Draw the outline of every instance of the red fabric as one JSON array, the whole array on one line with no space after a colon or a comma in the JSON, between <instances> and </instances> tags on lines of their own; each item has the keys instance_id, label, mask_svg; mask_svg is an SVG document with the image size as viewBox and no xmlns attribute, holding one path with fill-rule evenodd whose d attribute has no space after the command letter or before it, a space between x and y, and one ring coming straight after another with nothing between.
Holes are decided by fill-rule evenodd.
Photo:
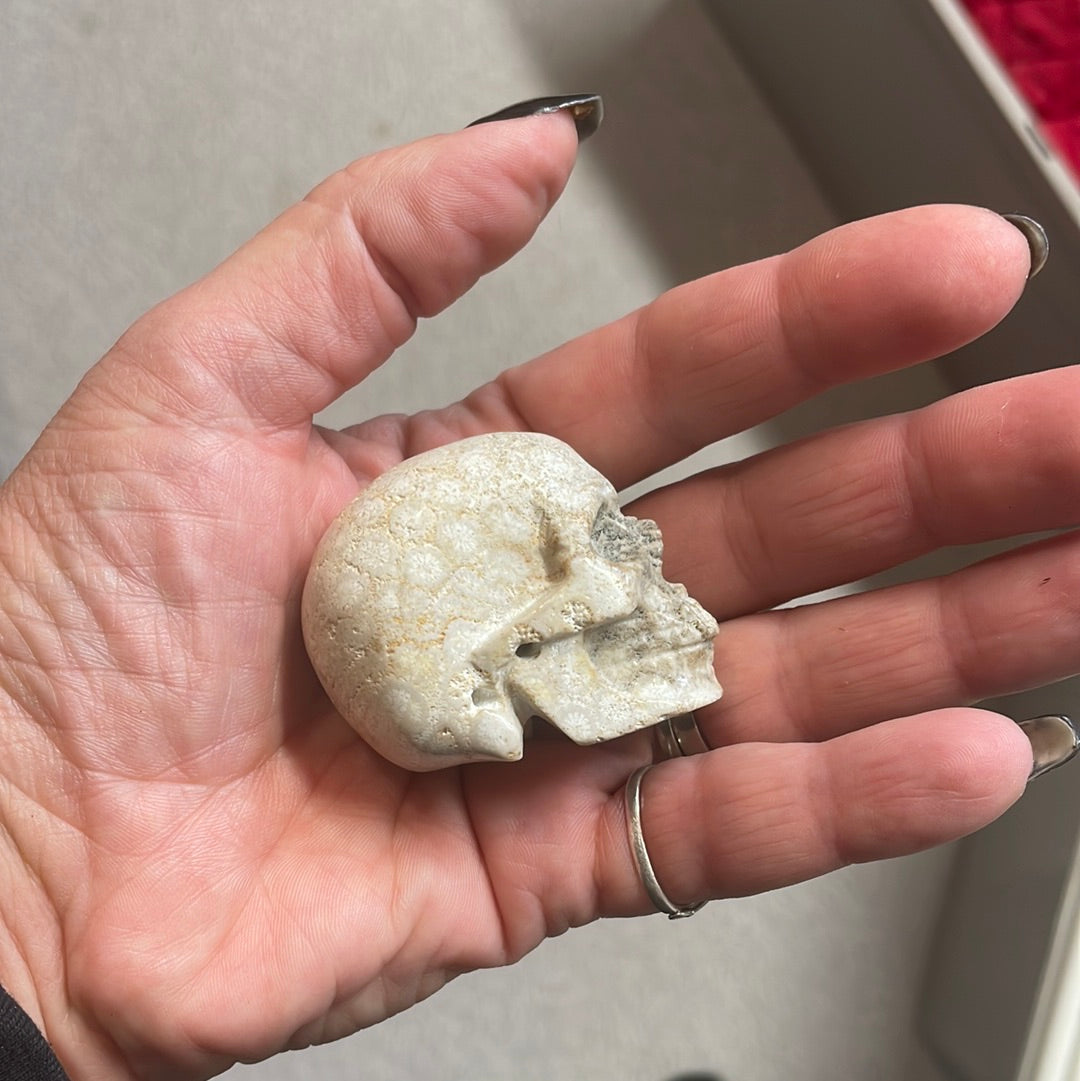
<instances>
[{"instance_id":1,"label":"red fabric","mask_svg":"<svg viewBox=\"0 0 1080 1081\"><path fill-rule=\"evenodd\" d=\"M961 0L986 40L1040 120L1047 136L1076 172L1080 175L1080 0Z\"/></svg>"}]
</instances>

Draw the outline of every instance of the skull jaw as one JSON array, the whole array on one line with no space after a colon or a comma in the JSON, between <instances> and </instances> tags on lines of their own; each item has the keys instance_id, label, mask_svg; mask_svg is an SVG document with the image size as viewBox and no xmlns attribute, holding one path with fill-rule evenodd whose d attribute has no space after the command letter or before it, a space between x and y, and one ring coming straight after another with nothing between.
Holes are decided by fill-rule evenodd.
<instances>
[{"instance_id":1,"label":"skull jaw","mask_svg":"<svg viewBox=\"0 0 1080 1081\"><path fill-rule=\"evenodd\" d=\"M539 715L578 745L591 745L611 740L716 702L723 693L713 671L713 638L669 642L641 653L622 652L608 641L603 663L596 664L596 651L588 649L582 634L547 643L535 656L518 657L508 666L500 699L478 708L471 702L428 713L430 720L423 726L405 723L405 716L417 717L419 710L392 709L397 723L381 730L351 721L361 736L384 757L407 770L426 772L477 762L513 762L522 758L528 719Z\"/></svg>"},{"instance_id":2,"label":"skull jaw","mask_svg":"<svg viewBox=\"0 0 1080 1081\"><path fill-rule=\"evenodd\" d=\"M515 762L523 757L525 735L523 725L507 703L506 708L480 709L462 707L455 714L448 710L420 725L415 722L415 715L397 715L374 722L371 714L359 715L354 712L345 715L349 724L375 752L393 764L413 772L429 772L479 762Z\"/></svg>"},{"instance_id":3,"label":"skull jaw","mask_svg":"<svg viewBox=\"0 0 1080 1081\"><path fill-rule=\"evenodd\" d=\"M536 713L576 743L589 745L610 740L712 704L721 697L722 691L713 671L713 647L711 639L651 654L648 665L600 668L592 663L580 639L568 639L547 645L542 655L532 660L518 662L509 683L519 716Z\"/></svg>"}]
</instances>

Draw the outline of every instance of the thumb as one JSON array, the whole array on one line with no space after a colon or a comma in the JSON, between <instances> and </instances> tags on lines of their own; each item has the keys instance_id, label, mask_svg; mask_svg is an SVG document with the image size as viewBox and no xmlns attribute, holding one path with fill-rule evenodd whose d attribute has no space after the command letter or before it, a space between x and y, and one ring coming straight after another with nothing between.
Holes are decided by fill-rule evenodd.
<instances>
[{"instance_id":1,"label":"thumb","mask_svg":"<svg viewBox=\"0 0 1080 1081\"><path fill-rule=\"evenodd\" d=\"M207 423L227 423L279 429L301 424L371 372L413 333L418 319L441 311L526 243L563 190L574 162L579 137L594 131L602 106L594 94L517 105L456 133L434 137L362 158L323 182L204 279L152 310L134 325L88 379L106 379L109 398L129 398L137 410Z\"/></svg>"}]
</instances>

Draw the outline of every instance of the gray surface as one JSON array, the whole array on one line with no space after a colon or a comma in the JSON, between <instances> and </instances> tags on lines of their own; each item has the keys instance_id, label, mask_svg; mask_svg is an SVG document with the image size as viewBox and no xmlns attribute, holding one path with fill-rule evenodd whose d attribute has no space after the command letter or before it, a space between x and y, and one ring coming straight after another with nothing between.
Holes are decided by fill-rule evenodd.
<instances>
[{"instance_id":1,"label":"gray surface","mask_svg":"<svg viewBox=\"0 0 1080 1081\"><path fill-rule=\"evenodd\" d=\"M815 5L796 5L784 0L706 0L720 28L737 45L741 59L758 80L837 213L846 221L920 203L962 202L1031 215L1048 230L1054 252L1037 285L1022 298L1012 316L973 348L960 350L944 370L956 385L963 386L1077 361L1080 332L1075 295L1080 269L1080 236L1075 189L1065 203L1059 185L1070 183L1066 169L1025 121L1010 122L984 81L990 57L979 71L966 58L928 0L831 0L825 14ZM1012 110L1024 110L1022 99L1005 89Z\"/></svg>"},{"instance_id":2,"label":"gray surface","mask_svg":"<svg viewBox=\"0 0 1080 1081\"><path fill-rule=\"evenodd\" d=\"M1050 950L1055 925L1068 883L1080 828L1080 790L1075 769L1065 768L1040 780L1011 812L962 844L934 942L934 958L924 992L919 1027L936 1060L954 1076L969 1081L1013 1081L1018 1077ZM1024 695L1024 714L1066 710L1074 717L1080 712L1080 680L1076 680ZM1015 702L1003 701L997 708L1017 716Z\"/></svg>"},{"instance_id":3,"label":"gray surface","mask_svg":"<svg viewBox=\"0 0 1080 1081\"><path fill-rule=\"evenodd\" d=\"M795 243L831 224L831 215L783 133L698 5L647 0L424 0L302 5L269 2L145 4L130 0L5 0L0 12L0 476L8 471L84 369L140 311L204 271L321 176L367 150L463 123L503 104L532 94L595 88L606 93L610 121L587 150L566 196L529 250L446 316L425 326L400 357L331 412L331 421L443 403L504 366L644 302L674 282ZM238 1079L351 1078L663 1079L680 1070L710 1067L729 1081L832 1081L838 1077L902 1081L928 939L949 859L942 852L849 872L757 899L715 905L682 926L657 919L601 924L547 944L514 970L466 976L416 1010L348 1040L235 1071ZM939 392L937 376L930 371L887 381L807 410L784 432ZM742 453L778 436L779 428L754 434L710 455Z\"/></svg>"}]
</instances>

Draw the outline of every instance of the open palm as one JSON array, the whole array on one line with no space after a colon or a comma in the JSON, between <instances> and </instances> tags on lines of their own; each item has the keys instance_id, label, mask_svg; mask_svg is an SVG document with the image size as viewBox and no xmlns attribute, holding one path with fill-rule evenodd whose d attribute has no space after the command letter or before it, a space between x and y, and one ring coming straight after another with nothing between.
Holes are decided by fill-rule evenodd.
<instances>
[{"instance_id":1,"label":"open palm","mask_svg":"<svg viewBox=\"0 0 1080 1081\"><path fill-rule=\"evenodd\" d=\"M0 702L9 735L0 749L0 815L7 891L3 980L47 1032L74 1078L196 1078L297 1045L335 1038L408 1007L463 970L511 962L549 935L599 917L649 911L625 838L621 785L654 752L646 733L587 750L554 740L530 744L523 762L411 775L373 755L333 710L308 665L299 631L299 598L311 552L328 523L365 483L403 458L468 434L526 428L560 436L621 487L836 383L927 359L982 333L1004 315L1023 287L1029 255L1022 235L994 213L962 207L923 208L842 228L790 254L680 287L641 311L515 370L440 413L369 420L343 433L320 430L311 417L387 358L423 316L435 314L525 243L563 187L577 147L573 125L556 115L481 126L365 159L327 181L211 275L145 316L89 374L0 493ZM959 836L993 819L1021 793L1031 764L1030 746L1012 722L960 704L1071 673L1077 628L1076 541L1069 534L953 576L780 613L776 603L884 569L938 546L1070 525L1068 503L1080 494L1080 446L1067 408L1080 374L1063 370L970 392L917 413L838 430L647 496L633 512L658 519L666 537L666 571L725 622L716 652L726 699L700 717L714 752L665 764L648 779L647 836L662 883L681 902L772 888L854 861L896 855Z\"/></svg>"}]
</instances>

